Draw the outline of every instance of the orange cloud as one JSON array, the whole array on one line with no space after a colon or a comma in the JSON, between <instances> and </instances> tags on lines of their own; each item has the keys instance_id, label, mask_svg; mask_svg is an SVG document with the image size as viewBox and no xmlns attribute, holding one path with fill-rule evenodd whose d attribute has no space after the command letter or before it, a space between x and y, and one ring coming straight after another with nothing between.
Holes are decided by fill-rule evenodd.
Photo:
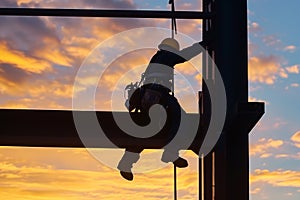
<instances>
[{"instance_id":1,"label":"orange cloud","mask_svg":"<svg viewBox=\"0 0 300 200\"><path fill-rule=\"evenodd\" d=\"M47 80L33 79L29 81L16 82L8 80L1 76L0 72L0 89L3 96L0 105L3 108L37 108L60 109L70 109L72 104L73 86L71 83L60 82L56 80L52 81Z\"/></svg>"},{"instance_id":2,"label":"orange cloud","mask_svg":"<svg viewBox=\"0 0 300 200\"><path fill-rule=\"evenodd\" d=\"M253 82L257 82L269 84L274 84L277 77L278 75L286 79L287 75L281 67L279 58L276 57L272 55L270 56L250 57L249 62L249 80Z\"/></svg>"},{"instance_id":3,"label":"orange cloud","mask_svg":"<svg viewBox=\"0 0 300 200\"><path fill-rule=\"evenodd\" d=\"M286 69L289 73L298 74L299 74L300 70L299 72L299 65L292 65L294 66L286 67Z\"/></svg>"},{"instance_id":4,"label":"orange cloud","mask_svg":"<svg viewBox=\"0 0 300 200\"><path fill-rule=\"evenodd\" d=\"M0 64L11 64L18 68L28 72L35 73L39 74L46 71L51 71L52 69L51 65L49 62L39 59L38 58L26 55L22 52L17 50L14 50L9 47L6 42L1 41L0 44L0 50L1 54L0 59Z\"/></svg>"},{"instance_id":5,"label":"orange cloud","mask_svg":"<svg viewBox=\"0 0 300 200\"><path fill-rule=\"evenodd\" d=\"M251 189L250 194L253 194L251 195L256 194L257 194L261 192L261 188L257 187L253 189Z\"/></svg>"},{"instance_id":6,"label":"orange cloud","mask_svg":"<svg viewBox=\"0 0 300 200\"><path fill-rule=\"evenodd\" d=\"M177 71L185 75L200 75L202 74L202 71L200 71L201 74L199 74L198 70L194 68L197 67L202 66L201 57L199 56L196 57L191 60L192 61L185 62L181 64L176 65L176 71Z\"/></svg>"},{"instance_id":7,"label":"orange cloud","mask_svg":"<svg viewBox=\"0 0 300 200\"><path fill-rule=\"evenodd\" d=\"M39 149L35 148L0 148L0 159L1 157L0 167L1 171L0 194L3 199L13 200L30 199L57 199L74 200L83 198L88 200L101 199L111 200L116 199L132 199L132 198L156 200L161 199L172 199L173 195L173 182L171 181L173 177L173 169L171 165L165 168L150 173L140 174L136 174L134 181L130 183L122 178L117 170L110 169L99 163L88 154L85 149L48 149L43 148ZM178 188L180 188L178 195L180 199L196 199L198 189L197 184L197 173L188 169L178 170Z\"/></svg>"},{"instance_id":8,"label":"orange cloud","mask_svg":"<svg viewBox=\"0 0 300 200\"><path fill-rule=\"evenodd\" d=\"M268 157L270 157L272 154L268 151L271 149L277 149L283 145L283 141L281 140L277 140L262 138L255 144L251 144L250 147L250 155L253 156L260 155L261 158Z\"/></svg>"},{"instance_id":9,"label":"orange cloud","mask_svg":"<svg viewBox=\"0 0 300 200\"><path fill-rule=\"evenodd\" d=\"M300 131L296 132L291 138L291 141L293 141L295 146L299 148L300 148Z\"/></svg>"},{"instance_id":10,"label":"orange cloud","mask_svg":"<svg viewBox=\"0 0 300 200\"><path fill-rule=\"evenodd\" d=\"M260 183L267 183L273 186L280 187L291 187L300 188L300 171L296 171L288 170L284 171L282 170L270 171L266 169L264 170L260 169L256 169L250 176L250 180L251 184L262 182Z\"/></svg>"},{"instance_id":11,"label":"orange cloud","mask_svg":"<svg viewBox=\"0 0 300 200\"><path fill-rule=\"evenodd\" d=\"M42 49L34 53L35 55L44 60L46 60L51 63L60 65L64 66L68 66L71 67L72 65L72 59L68 57L70 56L66 54L62 54L60 50L55 47L52 48Z\"/></svg>"},{"instance_id":12,"label":"orange cloud","mask_svg":"<svg viewBox=\"0 0 300 200\"><path fill-rule=\"evenodd\" d=\"M300 152L299 152L295 154L277 154L276 153L275 158L285 158L289 159L292 158L290 159L300 160Z\"/></svg>"},{"instance_id":13,"label":"orange cloud","mask_svg":"<svg viewBox=\"0 0 300 200\"><path fill-rule=\"evenodd\" d=\"M248 99L249 102L263 102L267 104L267 105L270 103L265 100L258 99L254 97L249 96Z\"/></svg>"},{"instance_id":14,"label":"orange cloud","mask_svg":"<svg viewBox=\"0 0 300 200\"><path fill-rule=\"evenodd\" d=\"M179 28L180 32L185 34L190 35L192 34L196 36L197 35L201 35L202 25L202 20L198 19L193 19L191 20L177 20L178 26L178 30ZM194 38L199 38L199 36Z\"/></svg>"}]
</instances>

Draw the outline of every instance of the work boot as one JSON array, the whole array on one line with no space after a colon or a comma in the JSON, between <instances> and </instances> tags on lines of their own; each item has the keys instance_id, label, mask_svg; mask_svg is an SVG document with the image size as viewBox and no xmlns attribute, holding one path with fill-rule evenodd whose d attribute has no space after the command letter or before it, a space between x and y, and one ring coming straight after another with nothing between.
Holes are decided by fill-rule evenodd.
<instances>
[{"instance_id":1,"label":"work boot","mask_svg":"<svg viewBox=\"0 0 300 200\"><path fill-rule=\"evenodd\" d=\"M132 172L128 172L120 171L121 176L125 179L129 181L132 181L133 179L133 173Z\"/></svg>"},{"instance_id":2,"label":"work boot","mask_svg":"<svg viewBox=\"0 0 300 200\"><path fill-rule=\"evenodd\" d=\"M173 162L174 165L179 168L184 168L188 166L188 164L187 160L184 159L180 157L174 161Z\"/></svg>"},{"instance_id":3,"label":"work boot","mask_svg":"<svg viewBox=\"0 0 300 200\"><path fill-rule=\"evenodd\" d=\"M127 151L126 150L123 156L119 162L118 166L117 167L120 171L121 176L125 179L131 181L133 180L133 174L131 170L134 163L136 163L140 157L139 153L135 153Z\"/></svg>"}]
</instances>

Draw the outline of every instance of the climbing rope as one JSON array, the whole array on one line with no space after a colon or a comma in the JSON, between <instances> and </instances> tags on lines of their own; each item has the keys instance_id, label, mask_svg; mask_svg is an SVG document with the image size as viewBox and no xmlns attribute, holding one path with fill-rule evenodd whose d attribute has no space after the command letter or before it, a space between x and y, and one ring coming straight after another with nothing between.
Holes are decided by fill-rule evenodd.
<instances>
[{"instance_id":1,"label":"climbing rope","mask_svg":"<svg viewBox=\"0 0 300 200\"><path fill-rule=\"evenodd\" d=\"M177 28L176 19L177 18L173 17L171 19L171 38L173 38L174 40L175 34L177 34ZM169 0L169 4L171 5L171 11L174 15L175 11L175 4L174 0ZM174 83L174 74L172 77L172 96L174 96L174 90L175 92Z\"/></svg>"},{"instance_id":2,"label":"climbing rope","mask_svg":"<svg viewBox=\"0 0 300 200\"><path fill-rule=\"evenodd\" d=\"M174 166L174 200L177 200L177 178L176 173L177 175L176 171L176 167L175 164L173 164Z\"/></svg>"},{"instance_id":3,"label":"climbing rope","mask_svg":"<svg viewBox=\"0 0 300 200\"><path fill-rule=\"evenodd\" d=\"M177 34L177 30L176 19L175 17L172 17L171 22L171 37L174 39L175 34ZM173 164L174 170L174 200L177 200L177 177L176 166L177 165ZM174 0L169 0L169 4L171 4L171 11L174 15L175 11L175 4ZM172 90L173 88L172 94L174 97L174 76L173 74L172 83Z\"/></svg>"},{"instance_id":4,"label":"climbing rope","mask_svg":"<svg viewBox=\"0 0 300 200\"><path fill-rule=\"evenodd\" d=\"M175 17L172 17L171 22L171 31L172 29L171 33L171 37L174 38L175 34L177 34L177 30L176 19ZM171 4L171 11L174 15L175 11L175 5L174 0L169 0L169 4Z\"/></svg>"}]
</instances>

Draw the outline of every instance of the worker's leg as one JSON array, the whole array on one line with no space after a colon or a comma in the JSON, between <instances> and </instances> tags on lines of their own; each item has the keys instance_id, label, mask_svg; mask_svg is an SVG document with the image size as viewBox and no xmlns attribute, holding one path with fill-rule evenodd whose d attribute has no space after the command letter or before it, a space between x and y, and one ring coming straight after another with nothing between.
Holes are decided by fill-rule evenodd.
<instances>
[{"instance_id":1,"label":"worker's leg","mask_svg":"<svg viewBox=\"0 0 300 200\"><path fill-rule=\"evenodd\" d=\"M168 96L164 101L165 106L167 109L168 117L168 121L170 121L169 128L169 136L171 140L172 144L172 140L175 136L178 131L180 125L181 119L181 113L185 113L180 106L176 98L172 96ZM178 167L187 167L188 165L187 161L179 156L179 150L182 149L182 148L179 142L178 144L174 145L167 145L163 153L161 160L164 162L172 162Z\"/></svg>"},{"instance_id":2,"label":"worker's leg","mask_svg":"<svg viewBox=\"0 0 300 200\"><path fill-rule=\"evenodd\" d=\"M140 156L140 153L144 150L140 148L127 148L117 167L120 171L121 175L126 179L129 180L133 180L133 175L131 170L134 163L135 163L139 160Z\"/></svg>"}]
</instances>

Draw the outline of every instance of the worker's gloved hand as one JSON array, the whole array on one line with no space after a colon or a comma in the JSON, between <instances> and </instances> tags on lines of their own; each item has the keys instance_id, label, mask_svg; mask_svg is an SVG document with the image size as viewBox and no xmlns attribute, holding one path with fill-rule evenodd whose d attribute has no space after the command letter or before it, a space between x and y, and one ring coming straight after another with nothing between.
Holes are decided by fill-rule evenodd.
<instances>
[{"instance_id":1,"label":"worker's gloved hand","mask_svg":"<svg viewBox=\"0 0 300 200\"><path fill-rule=\"evenodd\" d=\"M199 42L199 44L204 48L208 45L207 42L203 41Z\"/></svg>"},{"instance_id":2,"label":"worker's gloved hand","mask_svg":"<svg viewBox=\"0 0 300 200\"><path fill-rule=\"evenodd\" d=\"M210 37L208 38L207 39L200 42L198 43L203 47L209 46L212 42L212 39Z\"/></svg>"}]
</instances>

